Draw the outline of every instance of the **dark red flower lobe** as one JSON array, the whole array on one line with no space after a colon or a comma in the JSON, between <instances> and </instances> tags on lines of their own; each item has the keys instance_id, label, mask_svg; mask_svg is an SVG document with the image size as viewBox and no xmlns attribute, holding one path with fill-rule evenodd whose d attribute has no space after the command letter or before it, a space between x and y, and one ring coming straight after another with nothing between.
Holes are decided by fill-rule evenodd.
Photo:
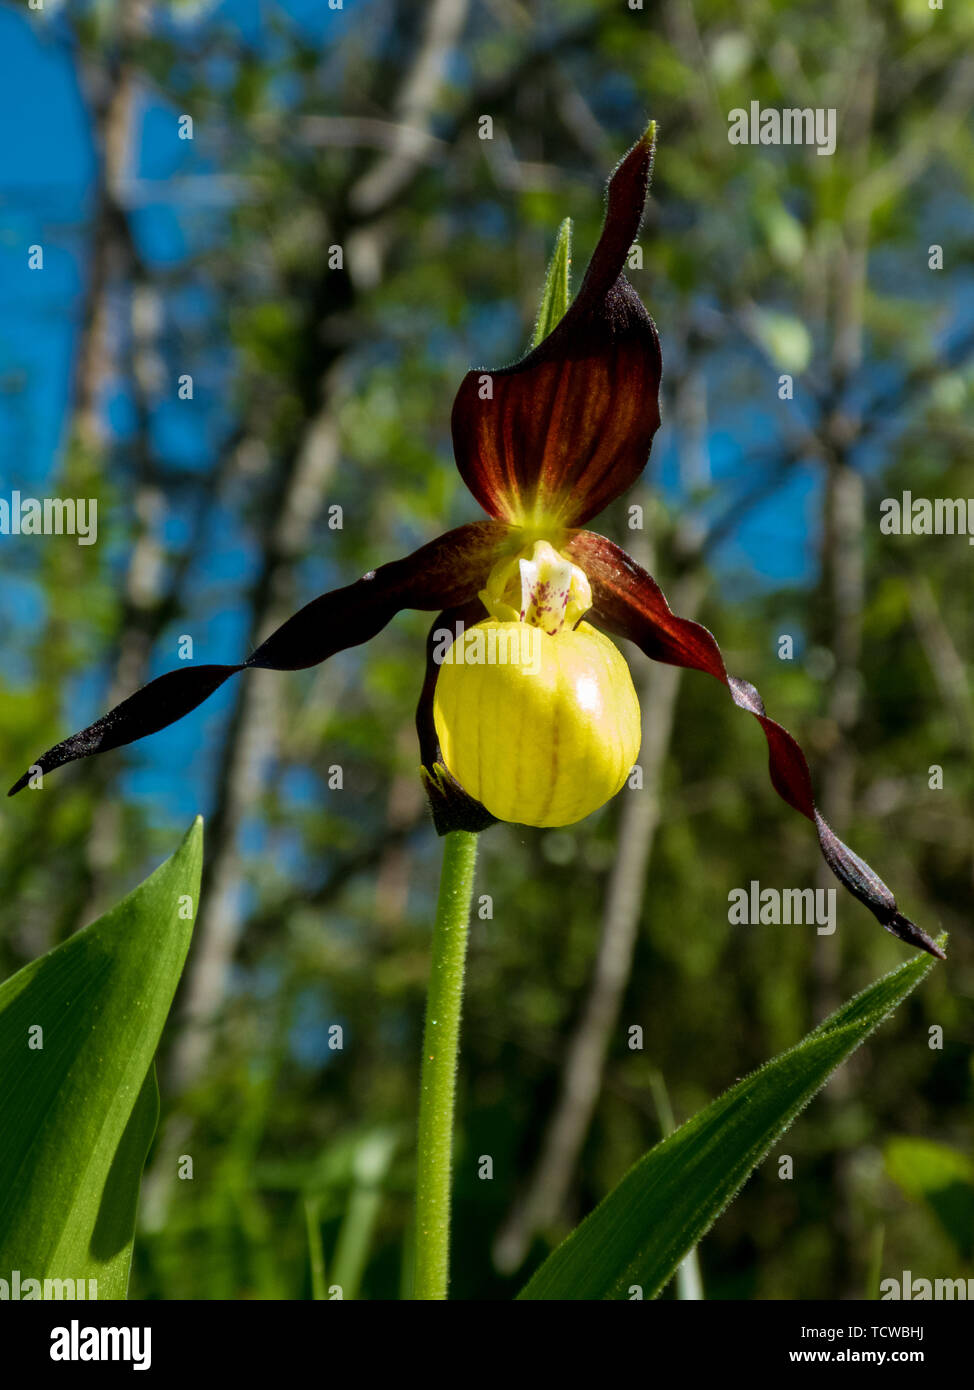
<instances>
[{"instance_id":1,"label":"dark red flower lobe","mask_svg":"<svg viewBox=\"0 0 974 1390\"><path fill-rule=\"evenodd\" d=\"M185 666L151 681L96 722L45 752L8 792L10 796L26 787L36 767L45 773L78 759L125 745L163 729L193 710L232 676L248 669L297 670L317 665L338 652L370 640L402 609L438 610L475 600L506 540L508 528L491 521L475 523L447 532L411 555L378 568L355 583L316 598L280 626L242 664Z\"/></svg>"},{"instance_id":2,"label":"dark red flower lobe","mask_svg":"<svg viewBox=\"0 0 974 1390\"><path fill-rule=\"evenodd\" d=\"M863 902L886 929L900 939L943 960L944 952L925 932L899 912L894 895L874 871L834 834L815 806L808 764L796 740L780 725L767 716L759 693L751 683L728 675L717 642L704 626L674 615L656 581L615 543L585 530L575 535L564 549L586 572L592 587L595 617L611 633L631 640L654 660L706 672L726 685L735 703L758 719L768 743L770 780L780 796L815 825L824 859L849 892Z\"/></svg>"},{"instance_id":3,"label":"dark red flower lobe","mask_svg":"<svg viewBox=\"0 0 974 1390\"><path fill-rule=\"evenodd\" d=\"M578 295L552 333L531 353L511 368L469 372L460 386L453 409L452 428L458 469L473 494L490 515L520 526L554 529L580 525L598 513L630 486L644 469L659 420L658 395L662 368L659 342L652 320L622 272L641 223L653 160L653 138L649 131L620 164L609 184L605 225Z\"/></svg>"}]
</instances>

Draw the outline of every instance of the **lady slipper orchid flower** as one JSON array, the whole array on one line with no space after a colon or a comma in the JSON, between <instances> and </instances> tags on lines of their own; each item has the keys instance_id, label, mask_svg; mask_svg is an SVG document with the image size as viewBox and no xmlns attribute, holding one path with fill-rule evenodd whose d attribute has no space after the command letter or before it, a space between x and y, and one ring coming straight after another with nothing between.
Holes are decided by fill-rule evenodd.
<instances>
[{"instance_id":1,"label":"lady slipper orchid flower","mask_svg":"<svg viewBox=\"0 0 974 1390\"><path fill-rule=\"evenodd\" d=\"M884 882L833 833L816 808L806 759L794 738L767 716L755 686L728 675L716 641L705 627L674 615L657 583L615 543L582 527L633 484L644 469L659 421L660 349L655 325L622 270L641 224L653 161L655 128L652 123L609 180L605 223L579 293L552 332L513 367L467 373L453 406L452 429L458 472L490 518L448 531L406 558L387 563L352 584L314 599L275 631L241 664L186 667L155 679L87 728L47 751L10 791L15 794L36 774L152 734L186 715L235 674L250 669L305 669L372 638L402 609L440 610L427 643L427 670L416 717L424 778L438 831L482 829L497 819L540 826L569 825L595 810L621 789L639 752L639 708L627 664L609 637L626 637L654 660L707 672L725 685L737 706L756 717L768 741L770 780L780 796L815 825L824 859L845 887L895 936L940 958L942 950L902 913Z\"/></svg>"}]
</instances>

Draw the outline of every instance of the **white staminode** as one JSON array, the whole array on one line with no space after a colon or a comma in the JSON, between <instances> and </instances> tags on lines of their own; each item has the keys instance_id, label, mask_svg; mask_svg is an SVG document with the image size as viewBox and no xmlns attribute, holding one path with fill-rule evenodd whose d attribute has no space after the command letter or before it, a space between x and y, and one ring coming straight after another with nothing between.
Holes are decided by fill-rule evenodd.
<instances>
[{"instance_id":1,"label":"white staminode","mask_svg":"<svg viewBox=\"0 0 974 1390\"><path fill-rule=\"evenodd\" d=\"M480 597L492 615L502 622L521 621L554 636L566 626L573 628L592 605L591 590L585 573L546 541L538 539L531 548L501 562L494 568Z\"/></svg>"}]
</instances>

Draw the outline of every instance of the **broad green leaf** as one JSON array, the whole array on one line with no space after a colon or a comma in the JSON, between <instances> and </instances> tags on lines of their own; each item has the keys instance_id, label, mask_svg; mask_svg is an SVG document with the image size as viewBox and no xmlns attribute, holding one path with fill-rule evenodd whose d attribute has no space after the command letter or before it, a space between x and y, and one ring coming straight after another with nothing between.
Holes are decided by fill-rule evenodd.
<instances>
[{"instance_id":1,"label":"broad green leaf","mask_svg":"<svg viewBox=\"0 0 974 1390\"><path fill-rule=\"evenodd\" d=\"M969 1260L974 1252L974 1162L965 1154L942 1144L924 1138L903 1136L892 1139L885 1148L885 1166L889 1175L911 1199L924 1202L936 1216L947 1234L955 1243L962 1257Z\"/></svg>"},{"instance_id":2,"label":"broad green leaf","mask_svg":"<svg viewBox=\"0 0 974 1390\"><path fill-rule=\"evenodd\" d=\"M565 218L560 226L554 252L548 266L537 319L531 346L535 348L552 332L566 312L570 301L570 282L572 223L570 218Z\"/></svg>"},{"instance_id":3,"label":"broad green leaf","mask_svg":"<svg viewBox=\"0 0 974 1390\"><path fill-rule=\"evenodd\" d=\"M199 890L203 825L198 818L175 854L110 912L0 985L0 1269L34 1279L96 1279L99 1298L125 1298L141 1172L157 1119L158 1101L153 1059L189 947Z\"/></svg>"},{"instance_id":4,"label":"broad green leaf","mask_svg":"<svg viewBox=\"0 0 974 1390\"><path fill-rule=\"evenodd\" d=\"M542 1264L519 1296L528 1299L607 1299L631 1297L632 1286L640 1286L644 1298L655 1297L669 1281L687 1252L697 1243L744 1184L749 1175L833 1071L885 1019L933 966L930 956L916 956L862 992L813 1030L802 1042L741 1081L646 1154L603 1201Z\"/></svg>"},{"instance_id":5,"label":"broad green leaf","mask_svg":"<svg viewBox=\"0 0 974 1390\"><path fill-rule=\"evenodd\" d=\"M141 1174L158 1121L159 1111L159 1095L153 1062L141 1087L127 1124L116 1149L97 1210L97 1215L89 1246L91 1258L101 1264L101 1270L81 1277L97 1279L100 1298L124 1297L127 1290Z\"/></svg>"},{"instance_id":6,"label":"broad green leaf","mask_svg":"<svg viewBox=\"0 0 974 1390\"><path fill-rule=\"evenodd\" d=\"M702 1280L696 1248L694 1247L687 1254L678 1266L676 1273L677 1297L682 1301L702 1301L704 1297ZM671 1135L676 1127L675 1121L664 1078L661 1072L654 1072L649 1080L657 1113L664 1137Z\"/></svg>"}]
</instances>

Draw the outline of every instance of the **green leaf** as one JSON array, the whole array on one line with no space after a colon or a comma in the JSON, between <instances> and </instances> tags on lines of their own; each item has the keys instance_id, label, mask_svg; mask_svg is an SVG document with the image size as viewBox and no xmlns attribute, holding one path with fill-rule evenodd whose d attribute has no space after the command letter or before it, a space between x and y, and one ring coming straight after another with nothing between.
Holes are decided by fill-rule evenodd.
<instances>
[{"instance_id":1,"label":"green leaf","mask_svg":"<svg viewBox=\"0 0 974 1390\"><path fill-rule=\"evenodd\" d=\"M797 316L770 310L755 308L751 315L751 325L755 336L768 355L773 364L785 372L799 374L807 370L813 354L813 342L807 326Z\"/></svg>"},{"instance_id":2,"label":"green leaf","mask_svg":"<svg viewBox=\"0 0 974 1390\"><path fill-rule=\"evenodd\" d=\"M354 1160L354 1186L349 1196L333 1259L333 1282L342 1288L342 1298L347 1301L357 1298L373 1241L383 1198L383 1187L398 1144L398 1134L394 1128L386 1127L375 1130L362 1140L356 1150Z\"/></svg>"},{"instance_id":3,"label":"green leaf","mask_svg":"<svg viewBox=\"0 0 974 1390\"><path fill-rule=\"evenodd\" d=\"M802 1042L741 1081L646 1154L602 1202L543 1263L518 1297L529 1299L629 1299L631 1286L639 1285L644 1298L655 1297L670 1280L684 1256L699 1241L772 1146L835 1069L880 1024L933 967L931 958L916 956L862 992L813 1030Z\"/></svg>"},{"instance_id":4,"label":"green leaf","mask_svg":"<svg viewBox=\"0 0 974 1390\"><path fill-rule=\"evenodd\" d=\"M970 1260L974 1251L974 1162L965 1154L942 1144L923 1138L902 1136L894 1138L887 1144L884 1157L887 1173L911 1199L925 1203L935 1215L963 1258Z\"/></svg>"},{"instance_id":5,"label":"green leaf","mask_svg":"<svg viewBox=\"0 0 974 1390\"><path fill-rule=\"evenodd\" d=\"M128 1122L115 1151L97 1210L97 1214L90 1242L90 1256L102 1267L80 1277L97 1279L100 1297L126 1297L141 1176L147 1154L158 1123L159 1095L153 1063L140 1090Z\"/></svg>"},{"instance_id":6,"label":"green leaf","mask_svg":"<svg viewBox=\"0 0 974 1390\"><path fill-rule=\"evenodd\" d=\"M21 1279L97 1279L99 1299L126 1297L141 1171L157 1120L158 1100L153 1060L189 946L199 891L203 827L199 817L174 855L113 910L0 985L0 1272L20 1271Z\"/></svg>"},{"instance_id":7,"label":"green leaf","mask_svg":"<svg viewBox=\"0 0 974 1390\"><path fill-rule=\"evenodd\" d=\"M570 282L572 223L570 218L565 218L560 226L554 252L548 266L538 315L531 346L535 348L552 332L566 312L570 302Z\"/></svg>"}]
</instances>

